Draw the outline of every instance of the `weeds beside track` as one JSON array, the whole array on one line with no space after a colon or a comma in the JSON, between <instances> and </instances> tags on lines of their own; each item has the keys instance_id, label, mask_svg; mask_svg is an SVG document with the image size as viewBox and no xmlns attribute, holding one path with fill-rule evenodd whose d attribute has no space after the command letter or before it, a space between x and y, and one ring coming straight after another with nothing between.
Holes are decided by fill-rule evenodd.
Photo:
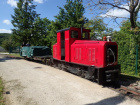
<instances>
[{"instance_id":1,"label":"weeds beside track","mask_svg":"<svg viewBox=\"0 0 140 105\"><path fill-rule=\"evenodd\" d=\"M3 84L2 78L0 76L0 105L4 105L3 92L4 87Z\"/></svg>"}]
</instances>

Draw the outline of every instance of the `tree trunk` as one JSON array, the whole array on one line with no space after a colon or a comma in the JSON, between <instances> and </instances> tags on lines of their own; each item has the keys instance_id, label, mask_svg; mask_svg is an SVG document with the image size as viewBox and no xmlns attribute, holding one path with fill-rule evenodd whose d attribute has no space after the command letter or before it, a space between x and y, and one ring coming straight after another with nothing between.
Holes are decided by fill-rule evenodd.
<instances>
[{"instance_id":1,"label":"tree trunk","mask_svg":"<svg viewBox=\"0 0 140 105\"><path fill-rule=\"evenodd\" d=\"M134 21L136 21L135 16L136 15L132 12L131 11L130 16L131 27L133 30L136 26L136 22Z\"/></svg>"}]
</instances>

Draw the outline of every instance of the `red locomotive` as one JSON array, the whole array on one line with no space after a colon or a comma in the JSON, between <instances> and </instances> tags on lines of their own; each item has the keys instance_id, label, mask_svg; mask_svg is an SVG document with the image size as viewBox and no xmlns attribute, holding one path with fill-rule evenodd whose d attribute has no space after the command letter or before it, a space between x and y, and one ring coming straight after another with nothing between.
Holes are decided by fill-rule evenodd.
<instances>
[{"instance_id":1,"label":"red locomotive","mask_svg":"<svg viewBox=\"0 0 140 105\"><path fill-rule=\"evenodd\" d=\"M53 64L61 69L64 69L68 71L78 75L82 77L96 81L100 84L104 84L108 82L114 82L118 79L120 71L120 66L117 62L118 58L118 47L116 42L113 42L109 40L107 41L98 41L90 40L90 30L86 29L84 29L71 27L62 30L58 30L57 33L57 43L53 45Z\"/></svg>"}]
</instances>

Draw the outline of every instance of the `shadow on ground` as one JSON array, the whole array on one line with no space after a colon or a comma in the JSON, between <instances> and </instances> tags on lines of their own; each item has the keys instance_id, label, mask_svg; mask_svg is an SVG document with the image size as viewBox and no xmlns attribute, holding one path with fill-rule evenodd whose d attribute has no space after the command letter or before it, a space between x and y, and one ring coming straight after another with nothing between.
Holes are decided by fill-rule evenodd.
<instances>
[{"instance_id":1,"label":"shadow on ground","mask_svg":"<svg viewBox=\"0 0 140 105\"><path fill-rule=\"evenodd\" d=\"M136 81L140 81L140 78L132 76L121 74L120 77L120 84L126 86L130 86L128 85L138 82Z\"/></svg>"},{"instance_id":2,"label":"shadow on ground","mask_svg":"<svg viewBox=\"0 0 140 105\"><path fill-rule=\"evenodd\" d=\"M125 102L125 97L120 95L113 97L101 100L101 101L93 103L87 104L85 105L117 105L123 102L124 100Z\"/></svg>"},{"instance_id":3,"label":"shadow on ground","mask_svg":"<svg viewBox=\"0 0 140 105\"><path fill-rule=\"evenodd\" d=\"M11 57L7 55L1 54L0 55L0 62L5 62L7 60L11 60L15 59L19 60L23 58L17 57Z\"/></svg>"}]
</instances>

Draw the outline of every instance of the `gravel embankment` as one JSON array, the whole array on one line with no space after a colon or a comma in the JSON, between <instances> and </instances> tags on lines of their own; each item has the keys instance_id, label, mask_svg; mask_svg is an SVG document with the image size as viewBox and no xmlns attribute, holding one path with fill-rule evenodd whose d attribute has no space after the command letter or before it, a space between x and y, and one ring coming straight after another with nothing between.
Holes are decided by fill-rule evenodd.
<instances>
[{"instance_id":1,"label":"gravel embankment","mask_svg":"<svg viewBox=\"0 0 140 105\"><path fill-rule=\"evenodd\" d=\"M0 75L3 79L5 84L5 91L9 91L11 93L5 95L6 99L7 105L140 105L140 102L137 101L128 97L125 97L114 91L109 89L110 88L104 88L101 86L97 84L71 74L45 65L33 62L28 61L21 59L17 59L3 58L3 55L0 55Z\"/></svg>"}]
</instances>

